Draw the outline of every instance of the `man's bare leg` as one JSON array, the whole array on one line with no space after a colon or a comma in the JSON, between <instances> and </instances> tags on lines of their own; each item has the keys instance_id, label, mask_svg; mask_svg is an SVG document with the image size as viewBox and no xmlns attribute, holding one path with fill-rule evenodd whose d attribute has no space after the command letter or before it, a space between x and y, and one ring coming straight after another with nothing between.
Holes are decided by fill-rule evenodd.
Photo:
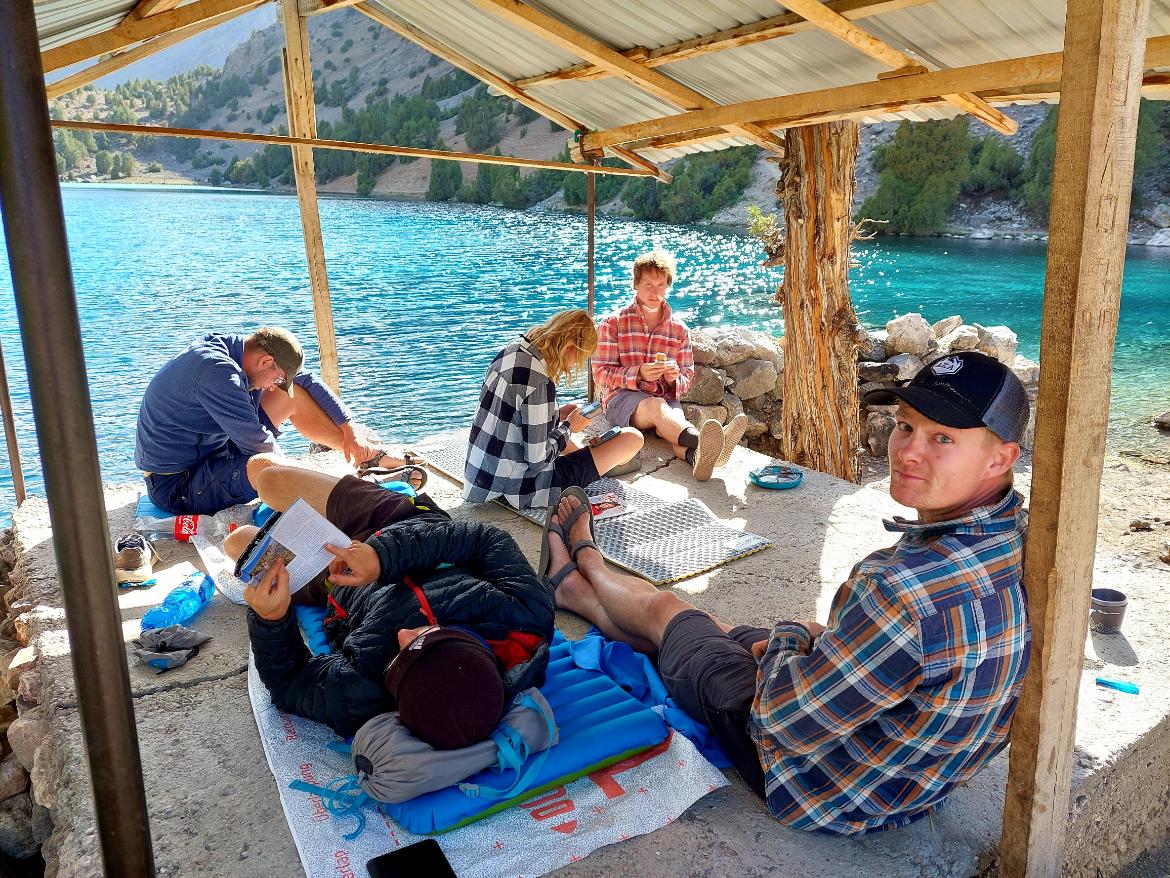
<instances>
[{"instance_id":1,"label":"man's bare leg","mask_svg":"<svg viewBox=\"0 0 1170 878\"><path fill-rule=\"evenodd\" d=\"M300 497L320 514L325 515L329 495L340 479L332 475L301 467L284 465L269 465L260 471L254 486L264 502L275 510L284 511Z\"/></svg>"},{"instance_id":2,"label":"man's bare leg","mask_svg":"<svg viewBox=\"0 0 1170 878\"><path fill-rule=\"evenodd\" d=\"M342 448L343 436L341 428L333 423L324 411L306 391L297 388L291 397L278 387L264 392L261 396L261 405L272 423L278 427L289 421L297 432L310 442L314 442L336 449Z\"/></svg>"},{"instance_id":3,"label":"man's bare leg","mask_svg":"<svg viewBox=\"0 0 1170 878\"><path fill-rule=\"evenodd\" d=\"M632 426L641 430L653 428L661 438L670 443L675 454L679 459L686 460L686 448L678 444L679 435L686 429L692 426L686 419L681 410L672 407L661 397L649 397L638 404L630 421Z\"/></svg>"},{"instance_id":4,"label":"man's bare leg","mask_svg":"<svg viewBox=\"0 0 1170 878\"><path fill-rule=\"evenodd\" d=\"M597 550L585 547L577 555L578 571L566 578L556 592L556 605L580 615L595 625L609 638L626 642L639 651L652 656L657 655L667 625L679 613L695 607L669 591L660 591L646 580L612 571ZM569 535L570 544L590 538L588 516L582 515L574 522ZM562 524L580 503L576 497L563 497L559 503L555 521ZM552 571L568 560L568 552L559 551L555 537L549 541L553 559Z\"/></svg>"}]
</instances>

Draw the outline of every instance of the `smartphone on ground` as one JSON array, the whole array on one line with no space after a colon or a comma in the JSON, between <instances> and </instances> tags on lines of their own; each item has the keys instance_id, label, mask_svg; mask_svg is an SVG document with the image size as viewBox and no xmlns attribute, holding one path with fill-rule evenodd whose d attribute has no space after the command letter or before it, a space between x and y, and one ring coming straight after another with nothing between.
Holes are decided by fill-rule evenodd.
<instances>
[{"instance_id":1,"label":"smartphone on ground","mask_svg":"<svg viewBox=\"0 0 1170 878\"><path fill-rule=\"evenodd\" d=\"M607 430L603 433L588 440L589 447L595 447L599 446L621 434L621 428L614 426Z\"/></svg>"},{"instance_id":2,"label":"smartphone on ground","mask_svg":"<svg viewBox=\"0 0 1170 878\"><path fill-rule=\"evenodd\" d=\"M457 878L437 841L432 838L394 850L370 860L366 866L370 878L453 878Z\"/></svg>"}]
</instances>

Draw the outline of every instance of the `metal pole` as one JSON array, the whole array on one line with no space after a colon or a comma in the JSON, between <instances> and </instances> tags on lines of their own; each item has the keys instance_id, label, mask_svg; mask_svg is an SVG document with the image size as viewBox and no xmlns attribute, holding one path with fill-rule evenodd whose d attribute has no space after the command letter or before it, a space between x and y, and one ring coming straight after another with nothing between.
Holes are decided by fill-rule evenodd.
<instances>
[{"instance_id":1,"label":"metal pole","mask_svg":"<svg viewBox=\"0 0 1170 878\"><path fill-rule=\"evenodd\" d=\"M0 344L0 412L3 418L5 434L17 505L21 505L27 498L15 427L14 417L3 354L2 344Z\"/></svg>"},{"instance_id":2,"label":"metal pole","mask_svg":"<svg viewBox=\"0 0 1170 878\"><path fill-rule=\"evenodd\" d=\"M0 200L46 490L57 564L64 600L81 722L86 745L98 833L107 876L155 876L155 872L125 649L113 575L113 564L78 314L70 265L32 0L12 0L5 4L4 26L0 28Z\"/></svg>"},{"instance_id":3,"label":"metal pole","mask_svg":"<svg viewBox=\"0 0 1170 878\"><path fill-rule=\"evenodd\" d=\"M596 179L594 174L587 174L587 181L587 297L587 309L590 316L594 316L595 246L596 190ZM588 379L588 396L591 401L595 399L595 386L591 368L590 367Z\"/></svg>"}]
</instances>

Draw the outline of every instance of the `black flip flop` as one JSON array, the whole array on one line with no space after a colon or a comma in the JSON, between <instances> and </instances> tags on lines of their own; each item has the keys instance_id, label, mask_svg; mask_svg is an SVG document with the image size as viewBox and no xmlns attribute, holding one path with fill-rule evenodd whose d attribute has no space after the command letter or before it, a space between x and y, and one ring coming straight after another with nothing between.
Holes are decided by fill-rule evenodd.
<instances>
[{"instance_id":1,"label":"black flip flop","mask_svg":"<svg viewBox=\"0 0 1170 878\"><path fill-rule=\"evenodd\" d=\"M561 496L574 496L580 501L580 505L569 515L568 521L564 522L560 527L571 557L575 563L579 551L586 548L592 548L601 552L595 540L595 526L589 495L580 487L572 486L563 490ZM569 545L569 534L573 525L583 514L587 514L589 518L590 539L578 540Z\"/></svg>"}]
</instances>

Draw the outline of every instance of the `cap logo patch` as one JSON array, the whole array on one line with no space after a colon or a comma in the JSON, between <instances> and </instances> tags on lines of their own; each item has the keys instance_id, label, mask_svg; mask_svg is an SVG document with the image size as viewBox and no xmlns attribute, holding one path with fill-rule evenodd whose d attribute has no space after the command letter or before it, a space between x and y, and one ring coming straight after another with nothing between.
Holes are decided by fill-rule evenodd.
<instances>
[{"instance_id":1,"label":"cap logo patch","mask_svg":"<svg viewBox=\"0 0 1170 878\"><path fill-rule=\"evenodd\" d=\"M947 356L937 361L932 365L931 370L935 375L953 375L960 371L963 366L963 360L957 356Z\"/></svg>"}]
</instances>

